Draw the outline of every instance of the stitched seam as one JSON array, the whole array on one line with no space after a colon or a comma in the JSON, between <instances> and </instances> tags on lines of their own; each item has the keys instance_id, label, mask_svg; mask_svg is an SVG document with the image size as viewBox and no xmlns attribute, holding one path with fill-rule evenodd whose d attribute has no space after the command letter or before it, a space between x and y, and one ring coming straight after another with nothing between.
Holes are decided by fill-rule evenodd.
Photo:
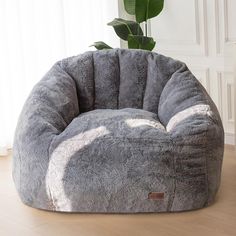
<instances>
[{"instance_id":1,"label":"stitched seam","mask_svg":"<svg viewBox=\"0 0 236 236\"><path fill-rule=\"evenodd\" d=\"M50 186L47 185L46 187L48 188L50 197L48 196L50 199L53 205L53 210L57 209L56 208L56 205L54 200L52 196ZM50 152L51 146L54 140L57 136L58 135L56 135L52 137L50 144L47 151L48 157L48 164L50 160ZM46 179L46 176L45 177Z\"/></svg>"},{"instance_id":2,"label":"stitched seam","mask_svg":"<svg viewBox=\"0 0 236 236\"><path fill-rule=\"evenodd\" d=\"M141 138L143 137L136 138L134 137L130 138L124 137L120 136L122 137L106 136L108 137L101 137L101 139L106 139L121 140L127 140L131 141L134 140L149 141L149 142L152 141L158 141L158 142L162 141L162 143L170 143L168 142L169 140L169 139L167 140L166 138L161 139ZM79 138L76 140L81 141L79 140L84 140L83 138Z\"/></svg>"},{"instance_id":3,"label":"stitched seam","mask_svg":"<svg viewBox=\"0 0 236 236\"><path fill-rule=\"evenodd\" d=\"M119 79L118 92L117 105L117 109L120 109L120 103L119 105L120 101L120 94L121 80L121 74L120 59L120 51L117 50L118 61L119 69Z\"/></svg>"},{"instance_id":4,"label":"stitched seam","mask_svg":"<svg viewBox=\"0 0 236 236\"><path fill-rule=\"evenodd\" d=\"M147 88L148 77L149 71L149 63L147 58L146 56L147 65L146 76L145 87L143 92L142 101L142 110L144 107L144 100ZM148 57L150 55L149 53Z\"/></svg>"},{"instance_id":5,"label":"stitched seam","mask_svg":"<svg viewBox=\"0 0 236 236\"><path fill-rule=\"evenodd\" d=\"M95 81L95 68L94 57L94 53L92 53L92 58L93 72L93 110L95 110L95 106L96 96L96 87L95 84L96 86Z\"/></svg>"},{"instance_id":6,"label":"stitched seam","mask_svg":"<svg viewBox=\"0 0 236 236\"><path fill-rule=\"evenodd\" d=\"M173 158L173 162L174 178L173 183L174 185L172 191L172 196L169 201L168 204L168 209L166 210L171 211L172 207L173 209L174 198L175 200L176 188L177 175L176 168L176 156L174 156ZM172 147L174 147L174 143L172 137L170 137L170 140L172 144Z\"/></svg>"},{"instance_id":7,"label":"stitched seam","mask_svg":"<svg viewBox=\"0 0 236 236\"><path fill-rule=\"evenodd\" d=\"M45 174L44 178L44 182L43 179L39 187L38 186L38 190L36 196L35 195L35 200L33 200L32 202L33 204L36 199L38 199L38 195L41 189L41 188L45 182L46 176ZM54 136L53 136L47 149L47 153L48 163L50 158L49 156L49 152L52 142L57 135L56 135ZM44 185L46 186L44 187L48 187L49 190L50 193L51 191L49 187L49 186ZM53 198L49 199L50 200L54 203L53 199L51 199ZM47 193L46 191L46 195L49 197ZM51 193L50 196L51 197ZM54 206L55 208L55 205Z\"/></svg>"},{"instance_id":8,"label":"stitched seam","mask_svg":"<svg viewBox=\"0 0 236 236\"><path fill-rule=\"evenodd\" d=\"M62 62L61 60L59 64L58 62L58 66L59 66L62 71L63 69L63 73L64 72L73 80L75 89L76 91L77 100L78 104L78 113L77 115L80 113L79 108L80 110L79 105L79 100L78 93L79 95L76 82L73 76L67 71L65 66L63 64L63 59ZM70 58L65 59L67 60ZM75 115L74 119L76 117Z\"/></svg>"},{"instance_id":9,"label":"stitched seam","mask_svg":"<svg viewBox=\"0 0 236 236\"><path fill-rule=\"evenodd\" d=\"M207 196L207 200L204 205L206 206L209 202L209 177L208 168L208 164L207 155L205 155L205 165L206 169L205 172L206 186L207 194L206 192ZM208 130L206 130L205 132L206 138L207 136Z\"/></svg>"}]
</instances>

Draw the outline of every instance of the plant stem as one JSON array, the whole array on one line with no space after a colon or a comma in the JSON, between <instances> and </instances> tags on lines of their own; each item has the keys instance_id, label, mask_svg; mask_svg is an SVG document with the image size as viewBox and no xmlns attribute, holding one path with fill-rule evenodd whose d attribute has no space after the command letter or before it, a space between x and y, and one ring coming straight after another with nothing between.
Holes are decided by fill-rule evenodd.
<instances>
[{"instance_id":1,"label":"plant stem","mask_svg":"<svg viewBox=\"0 0 236 236\"><path fill-rule=\"evenodd\" d=\"M139 26L140 28L140 23L138 23L138 27L139 25L137 32L138 35L141 33L139 32L140 30Z\"/></svg>"},{"instance_id":2,"label":"plant stem","mask_svg":"<svg viewBox=\"0 0 236 236\"><path fill-rule=\"evenodd\" d=\"M150 4L149 0L147 2L146 16L145 27L145 35L147 38L148 34L148 28L147 30L148 25L147 25L149 13L148 9L149 11L149 2Z\"/></svg>"},{"instance_id":3,"label":"plant stem","mask_svg":"<svg viewBox=\"0 0 236 236\"><path fill-rule=\"evenodd\" d=\"M147 21L146 19L145 24L145 35L147 38L148 34L148 30L147 27L148 29Z\"/></svg>"}]
</instances>

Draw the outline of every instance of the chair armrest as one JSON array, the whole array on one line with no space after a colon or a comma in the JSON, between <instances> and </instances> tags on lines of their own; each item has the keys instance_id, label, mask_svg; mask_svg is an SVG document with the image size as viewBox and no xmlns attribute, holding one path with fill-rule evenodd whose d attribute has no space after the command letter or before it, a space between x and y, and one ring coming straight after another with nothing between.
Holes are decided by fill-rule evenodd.
<instances>
[{"instance_id":1,"label":"chair armrest","mask_svg":"<svg viewBox=\"0 0 236 236\"><path fill-rule=\"evenodd\" d=\"M49 156L49 150L52 139L63 131L75 116L79 114L78 102L75 83L71 77L62 69L58 61L37 85L36 84L26 102L20 115L15 133L13 148L13 177L23 202L32 202L38 194L43 198L47 197L39 194L46 192L40 189L44 187L44 178L46 175ZM31 188L30 194L24 194L29 192L24 190ZM32 180L28 176L32 176Z\"/></svg>"},{"instance_id":2,"label":"chair armrest","mask_svg":"<svg viewBox=\"0 0 236 236\"><path fill-rule=\"evenodd\" d=\"M161 94L159 104L158 111L158 115L160 120L164 126L168 129L175 123L180 120L190 116L197 115L205 115L214 120L218 125L222 127L221 120L217 109L214 103L208 94L205 89L189 70L184 63L181 68L180 68L174 73L166 84Z\"/></svg>"},{"instance_id":3,"label":"chair armrest","mask_svg":"<svg viewBox=\"0 0 236 236\"><path fill-rule=\"evenodd\" d=\"M183 175L180 180L194 178L197 176L205 176L206 182L207 194L208 198L206 204L210 204L213 200L216 193L219 187L220 181L222 161L224 149L224 131L220 117L216 107L212 100L203 87L191 73L184 64L179 70L175 72L165 86L160 98L158 115L160 120L165 126L167 131L170 136L173 145L171 149L172 151L176 175Z\"/></svg>"},{"instance_id":4,"label":"chair armrest","mask_svg":"<svg viewBox=\"0 0 236 236\"><path fill-rule=\"evenodd\" d=\"M34 140L36 141L41 135L50 134L48 133L57 134L62 132L71 121L75 117L79 114L78 102L75 83L71 77L62 69L59 62L53 66L50 70L43 78L40 82L36 84L24 105L23 109L20 115L16 131L16 137L21 139L28 138L29 142Z\"/></svg>"}]
</instances>

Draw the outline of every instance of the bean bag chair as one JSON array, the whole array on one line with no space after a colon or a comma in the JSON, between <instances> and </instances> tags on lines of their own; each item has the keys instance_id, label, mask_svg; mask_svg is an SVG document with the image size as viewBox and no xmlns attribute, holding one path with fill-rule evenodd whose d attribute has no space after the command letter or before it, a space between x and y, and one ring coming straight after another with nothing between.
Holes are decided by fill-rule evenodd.
<instances>
[{"instance_id":1,"label":"bean bag chair","mask_svg":"<svg viewBox=\"0 0 236 236\"><path fill-rule=\"evenodd\" d=\"M141 50L113 49L85 53L80 55L64 59L56 63L33 89L25 104L16 128L13 155L13 178L22 202L33 207L52 211L75 212L124 213L147 212L170 212L191 210L205 207L213 203L220 183L222 161L224 145L224 134L221 120L216 107L206 91L189 70L185 64L159 54Z\"/></svg>"}]
</instances>

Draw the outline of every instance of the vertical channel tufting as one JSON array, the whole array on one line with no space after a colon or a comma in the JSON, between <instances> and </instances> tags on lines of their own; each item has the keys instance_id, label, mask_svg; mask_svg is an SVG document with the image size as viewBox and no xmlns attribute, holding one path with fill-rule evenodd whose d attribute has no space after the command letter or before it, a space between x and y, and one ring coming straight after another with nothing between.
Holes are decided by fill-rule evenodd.
<instances>
[{"instance_id":1,"label":"vertical channel tufting","mask_svg":"<svg viewBox=\"0 0 236 236\"><path fill-rule=\"evenodd\" d=\"M92 76L94 90L93 95L93 111L95 108L95 99L96 95L95 82L95 69L93 68L95 68L94 64L95 66L94 59L94 53L92 53L92 62L93 74L93 78Z\"/></svg>"},{"instance_id":2,"label":"vertical channel tufting","mask_svg":"<svg viewBox=\"0 0 236 236\"><path fill-rule=\"evenodd\" d=\"M149 73L149 63L148 58L149 54L147 54L146 61L147 61L146 72L146 77L144 78L145 84L143 92L142 101L142 109L146 110L144 108L144 100L147 88L147 83L148 79L149 75L148 77Z\"/></svg>"},{"instance_id":3,"label":"vertical channel tufting","mask_svg":"<svg viewBox=\"0 0 236 236\"><path fill-rule=\"evenodd\" d=\"M159 102L163 89L173 73L181 66L181 63L170 58L167 58L163 56L156 53L155 54L151 53L150 53L147 58L149 66L147 78L147 82L145 94L143 104L143 109L157 114L158 112Z\"/></svg>"},{"instance_id":4,"label":"vertical channel tufting","mask_svg":"<svg viewBox=\"0 0 236 236\"><path fill-rule=\"evenodd\" d=\"M94 74L92 59L92 52L87 52L85 53L77 56L71 57L65 60L65 66L66 71L74 80L76 84L77 93L79 105L79 109L81 113L93 110L93 99L94 91L93 72Z\"/></svg>"},{"instance_id":5,"label":"vertical channel tufting","mask_svg":"<svg viewBox=\"0 0 236 236\"><path fill-rule=\"evenodd\" d=\"M118 89L117 104L117 109L120 109L119 101L120 97L119 99L120 95L120 89L121 79L120 74L121 74L120 59L120 50L118 51L117 49L116 52L117 58L119 70L119 80Z\"/></svg>"},{"instance_id":6,"label":"vertical channel tufting","mask_svg":"<svg viewBox=\"0 0 236 236\"><path fill-rule=\"evenodd\" d=\"M149 111L153 112L157 114L158 113L158 109L159 97L162 90L161 83L161 79L159 74L158 71L160 71L160 67L159 69L157 58L153 54L149 54L147 58L148 62L148 66L149 68L147 72L147 76L146 87L143 102L143 109Z\"/></svg>"},{"instance_id":7,"label":"vertical channel tufting","mask_svg":"<svg viewBox=\"0 0 236 236\"><path fill-rule=\"evenodd\" d=\"M147 64L146 55L148 54L144 51L140 50L121 50L120 64L120 89L119 104L120 108L126 108L128 107L133 108L142 109L143 98L143 94L145 85Z\"/></svg>"},{"instance_id":8,"label":"vertical channel tufting","mask_svg":"<svg viewBox=\"0 0 236 236\"><path fill-rule=\"evenodd\" d=\"M117 102L119 82L119 67L116 52L115 50L102 50L104 51L100 51L94 52L94 61L95 83L95 88L96 92L95 101L95 109L117 109Z\"/></svg>"},{"instance_id":9,"label":"vertical channel tufting","mask_svg":"<svg viewBox=\"0 0 236 236\"><path fill-rule=\"evenodd\" d=\"M180 63L155 53L155 54L141 50L134 50L116 49L114 50L105 50L85 53L74 57L68 58L66 61L66 69L69 74L75 80L77 89L80 112L85 112L96 109L116 109L128 107L142 109L156 113L158 113L159 101L160 96L165 85L174 71L175 71L180 67ZM168 66L168 70L164 69Z\"/></svg>"}]
</instances>

